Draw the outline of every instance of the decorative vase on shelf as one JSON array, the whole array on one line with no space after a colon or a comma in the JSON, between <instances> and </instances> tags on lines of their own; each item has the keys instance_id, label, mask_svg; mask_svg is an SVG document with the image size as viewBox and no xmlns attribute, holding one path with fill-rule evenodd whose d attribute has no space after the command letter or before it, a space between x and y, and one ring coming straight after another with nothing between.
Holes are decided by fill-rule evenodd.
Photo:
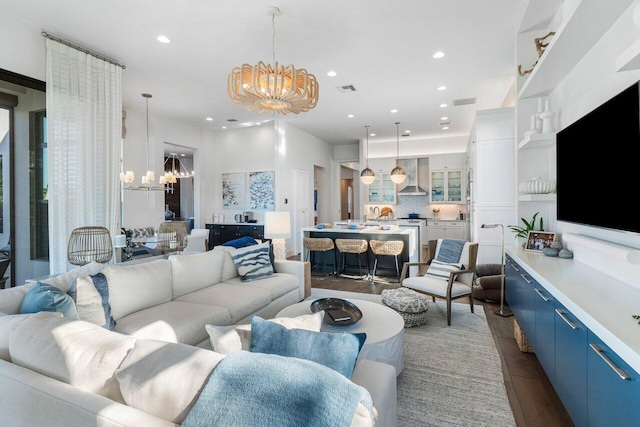
<instances>
[{"instance_id":1,"label":"decorative vase on shelf","mask_svg":"<svg viewBox=\"0 0 640 427\"><path fill-rule=\"evenodd\" d=\"M535 177L530 180L519 183L519 191L524 194L548 194L554 192L556 185L555 181L549 180L544 180L538 177Z\"/></svg>"},{"instance_id":2,"label":"decorative vase on shelf","mask_svg":"<svg viewBox=\"0 0 640 427\"><path fill-rule=\"evenodd\" d=\"M539 114L542 121L542 128L541 133L550 133L554 132L553 121L553 117L555 116L555 112L551 111L549 101L547 98L545 101L545 111Z\"/></svg>"},{"instance_id":3,"label":"decorative vase on shelf","mask_svg":"<svg viewBox=\"0 0 640 427\"><path fill-rule=\"evenodd\" d=\"M525 136L529 136L533 134L536 134L540 132L536 124L537 116L539 115L535 114L531 114L531 120L530 129L525 132Z\"/></svg>"}]
</instances>

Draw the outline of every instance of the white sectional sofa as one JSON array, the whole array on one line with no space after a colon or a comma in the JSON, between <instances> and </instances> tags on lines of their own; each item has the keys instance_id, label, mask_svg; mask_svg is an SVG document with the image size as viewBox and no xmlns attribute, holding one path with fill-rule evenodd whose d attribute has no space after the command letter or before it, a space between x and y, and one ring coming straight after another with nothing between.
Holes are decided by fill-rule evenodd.
<instances>
[{"instance_id":1,"label":"white sectional sofa","mask_svg":"<svg viewBox=\"0 0 640 427\"><path fill-rule=\"evenodd\" d=\"M114 332L81 320L70 320L44 314L39 315L40 327L26 324L36 315L17 315L9 322L0 317L0 389L9 390L0 401L0 426L66 425L127 426L175 425L180 423L145 410L128 405L118 392L104 393L74 383L74 368L63 364L72 361L78 351L72 345L64 349L55 333L61 329L42 327L59 322L84 325L80 329L87 328L87 336L97 337L95 344L90 340L83 354L96 353L90 360L108 361L101 369L104 378L113 378L115 371L136 346L153 346L160 342L209 361L225 357L211 350L206 324L227 325L249 323L252 314L268 319L285 307L304 299L304 262L275 260L275 273L269 277L254 281L242 282L228 249L218 248L201 254L177 255L164 259L131 265L119 264L103 266L93 264L85 267L83 274L94 274L99 271L108 279L110 311L116 323ZM369 391L378 414L377 426L394 426L396 422L396 375L393 366L360 359L350 379ZM22 300L34 282L0 292L0 313L11 315L19 313ZM76 273L71 272L44 280L65 291ZM53 359L54 367L49 370L47 358ZM12 363L14 353L18 355L19 363ZM38 355L37 346L43 347L43 353ZM180 394L180 386L173 393Z\"/></svg>"}]
</instances>

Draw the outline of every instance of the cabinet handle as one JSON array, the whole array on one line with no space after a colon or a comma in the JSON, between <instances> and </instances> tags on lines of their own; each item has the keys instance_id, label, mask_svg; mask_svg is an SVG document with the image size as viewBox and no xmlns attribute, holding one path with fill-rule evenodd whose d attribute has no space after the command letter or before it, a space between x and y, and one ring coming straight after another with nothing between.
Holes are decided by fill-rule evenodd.
<instances>
[{"instance_id":1,"label":"cabinet handle","mask_svg":"<svg viewBox=\"0 0 640 427\"><path fill-rule=\"evenodd\" d=\"M526 276L523 275L525 274L520 274L521 276L525 281L526 282L529 284L533 283L529 280L528 280Z\"/></svg>"},{"instance_id":2,"label":"cabinet handle","mask_svg":"<svg viewBox=\"0 0 640 427\"><path fill-rule=\"evenodd\" d=\"M515 271L519 272L520 270L521 269L517 268L517 264L513 263L511 263L511 264Z\"/></svg>"},{"instance_id":3,"label":"cabinet handle","mask_svg":"<svg viewBox=\"0 0 640 427\"><path fill-rule=\"evenodd\" d=\"M631 377L623 370L614 364L612 360L604 354L604 352L600 346L594 343L590 343L589 345L594 352L618 375L620 379L625 380L631 380Z\"/></svg>"},{"instance_id":4,"label":"cabinet handle","mask_svg":"<svg viewBox=\"0 0 640 427\"><path fill-rule=\"evenodd\" d=\"M577 330L578 328L577 324L569 320L560 309L555 309L556 314L570 326L572 330Z\"/></svg>"},{"instance_id":5,"label":"cabinet handle","mask_svg":"<svg viewBox=\"0 0 640 427\"><path fill-rule=\"evenodd\" d=\"M546 302L550 301L550 298L547 297L541 293L539 289L535 288L534 287L535 292L542 298L544 302Z\"/></svg>"}]
</instances>

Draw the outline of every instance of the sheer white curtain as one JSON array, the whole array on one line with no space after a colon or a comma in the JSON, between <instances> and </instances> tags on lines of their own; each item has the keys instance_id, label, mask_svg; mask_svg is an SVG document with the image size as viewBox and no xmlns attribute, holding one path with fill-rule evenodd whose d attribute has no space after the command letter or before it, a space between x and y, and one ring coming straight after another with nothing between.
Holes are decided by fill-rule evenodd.
<instances>
[{"instance_id":1,"label":"sheer white curtain","mask_svg":"<svg viewBox=\"0 0 640 427\"><path fill-rule=\"evenodd\" d=\"M52 274L68 271L70 265L67 261L67 245L70 234L77 227L94 225L107 227L113 236L118 228L119 194L119 150L122 128L121 67L107 62L47 38L46 85L46 98L48 137L49 243L50 270Z\"/></svg>"}]
</instances>

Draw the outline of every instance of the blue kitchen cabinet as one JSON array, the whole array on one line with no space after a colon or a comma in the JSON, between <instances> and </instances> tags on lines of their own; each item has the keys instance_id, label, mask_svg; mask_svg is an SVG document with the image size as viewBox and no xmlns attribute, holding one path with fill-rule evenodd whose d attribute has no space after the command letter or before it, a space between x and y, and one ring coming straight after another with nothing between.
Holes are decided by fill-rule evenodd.
<instances>
[{"instance_id":1,"label":"blue kitchen cabinet","mask_svg":"<svg viewBox=\"0 0 640 427\"><path fill-rule=\"evenodd\" d=\"M625 362L593 333L589 331L588 335L587 366L587 403L588 413L587 418L589 426L614 426L619 427L640 425L640 375Z\"/></svg>"},{"instance_id":2,"label":"blue kitchen cabinet","mask_svg":"<svg viewBox=\"0 0 640 427\"><path fill-rule=\"evenodd\" d=\"M505 272L505 282L507 301L516 318L521 329L531 342L535 334L535 294L533 288L533 280L524 270L521 266L510 257L507 256Z\"/></svg>"},{"instance_id":3,"label":"blue kitchen cabinet","mask_svg":"<svg viewBox=\"0 0 640 427\"><path fill-rule=\"evenodd\" d=\"M544 369L547 376L552 382L555 374L555 354L556 350L555 345L555 302L555 298L542 286L536 281L532 279L534 295L534 309L535 335L530 337L529 340L541 365Z\"/></svg>"},{"instance_id":4,"label":"blue kitchen cabinet","mask_svg":"<svg viewBox=\"0 0 640 427\"><path fill-rule=\"evenodd\" d=\"M587 349L588 329L569 311L560 303L556 301L555 306L555 372L552 383L557 393L576 426L587 426Z\"/></svg>"}]
</instances>

